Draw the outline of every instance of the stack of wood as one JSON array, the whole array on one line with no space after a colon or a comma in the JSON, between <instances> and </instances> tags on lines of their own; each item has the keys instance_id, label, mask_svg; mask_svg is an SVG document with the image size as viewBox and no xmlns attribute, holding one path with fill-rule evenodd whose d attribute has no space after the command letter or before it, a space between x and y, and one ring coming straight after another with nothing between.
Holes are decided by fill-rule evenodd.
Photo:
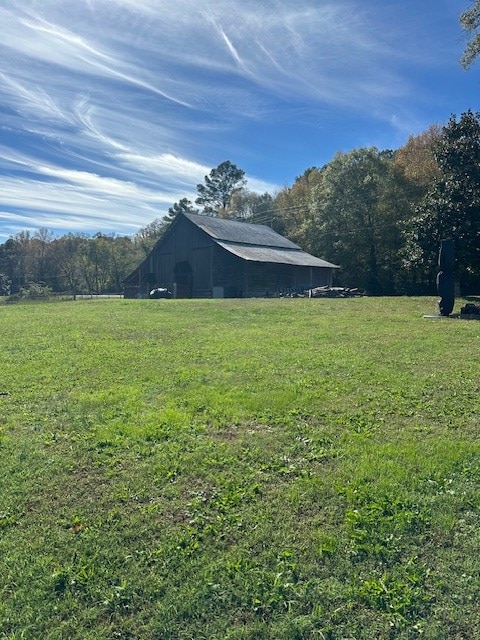
<instances>
[{"instance_id":1,"label":"stack of wood","mask_svg":"<svg viewBox=\"0 0 480 640\"><path fill-rule=\"evenodd\" d=\"M362 297L365 292L357 288L339 287L321 286L323 287L318 287L308 290L308 298L343 298Z\"/></svg>"}]
</instances>

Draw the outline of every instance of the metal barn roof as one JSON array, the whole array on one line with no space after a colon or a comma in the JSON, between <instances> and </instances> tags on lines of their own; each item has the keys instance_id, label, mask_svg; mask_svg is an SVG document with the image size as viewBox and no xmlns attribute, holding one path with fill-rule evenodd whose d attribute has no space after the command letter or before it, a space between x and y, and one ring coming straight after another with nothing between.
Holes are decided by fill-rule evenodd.
<instances>
[{"instance_id":1,"label":"metal barn roof","mask_svg":"<svg viewBox=\"0 0 480 640\"><path fill-rule=\"evenodd\" d=\"M201 215L191 214L183 214L197 226L207 233L211 237L216 240L244 244L287 248L300 250L299 246L279 234L269 227L264 225L254 224L219 218Z\"/></svg>"},{"instance_id":2,"label":"metal barn roof","mask_svg":"<svg viewBox=\"0 0 480 640\"><path fill-rule=\"evenodd\" d=\"M305 252L296 244L280 235L268 226L241 222L213 217L193 214L182 214L211 237L220 246L229 252L247 261L263 262L327 268L340 268L336 265Z\"/></svg>"},{"instance_id":3,"label":"metal barn roof","mask_svg":"<svg viewBox=\"0 0 480 640\"><path fill-rule=\"evenodd\" d=\"M229 252L245 260L250 261L274 263L286 264L300 266L331 268L339 268L338 266L304 252L298 249L290 249L271 247L244 245L236 243L217 242L217 244Z\"/></svg>"}]
</instances>

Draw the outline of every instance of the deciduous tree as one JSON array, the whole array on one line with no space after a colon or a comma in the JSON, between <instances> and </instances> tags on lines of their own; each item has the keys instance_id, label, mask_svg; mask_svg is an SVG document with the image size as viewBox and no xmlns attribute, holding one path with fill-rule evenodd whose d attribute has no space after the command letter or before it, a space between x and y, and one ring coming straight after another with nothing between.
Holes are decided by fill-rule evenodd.
<instances>
[{"instance_id":1,"label":"deciduous tree","mask_svg":"<svg viewBox=\"0 0 480 640\"><path fill-rule=\"evenodd\" d=\"M442 133L442 127L435 125L431 125L427 130L420 134L410 136L404 146L397 150L394 155L394 166L400 180L402 177L410 183L411 198L413 201L421 199L436 180L440 179L441 173L436 156L436 152Z\"/></svg>"},{"instance_id":2,"label":"deciduous tree","mask_svg":"<svg viewBox=\"0 0 480 640\"><path fill-rule=\"evenodd\" d=\"M56 265L56 289L60 291L68 291L74 296L84 288L80 270L79 255L80 246L87 241L81 234L69 234L53 240L51 244L51 253Z\"/></svg>"},{"instance_id":3,"label":"deciduous tree","mask_svg":"<svg viewBox=\"0 0 480 640\"><path fill-rule=\"evenodd\" d=\"M228 217L254 223L268 223L275 217L273 198L268 192L261 194L256 193L245 188L241 188L234 192L231 197L229 206Z\"/></svg>"},{"instance_id":4,"label":"deciduous tree","mask_svg":"<svg viewBox=\"0 0 480 640\"><path fill-rule=\"evenodd\" d=\"M398 261L398 253L402 240L398 225L402 215L402 201L396 189L393 171L393 152L378 151L374 147L354 150L348 153L340 153L325 167L321 181L316 190L316 220L310 231L315 235L315 246L313 252L342 266L342 278L346 284L360 286L375 294L392 292Z\"/></svg>"},{"instance_id":5,"label":"deciduous tree","mask_svg":"<svg viewBox=\"0 0 480 640\"><path fill-rule=\"evenodd\" d=\"M310 167L297 177L291 187L285 187L279 191L274 200L276 212L276 217L273 224L275 230L285 235L308 251L315 251L317 247L315 239L316 226L318 218L317 213L317 202L318 188L322 184L324 168Z\"/></svg>"},{"instance_id":6,"label":"deciduous tree","mask_svg":"<svg viewBox=\"0 0 480 640\"><path fill-rule=\"evenodd\" d=\"M169 222L164 218L156 218L135 234L133 238L133 243L135 247L137 247L140 252L139 261L148 255L155 244L162 236L169 224Z\"/></svg>"}]
</instances>

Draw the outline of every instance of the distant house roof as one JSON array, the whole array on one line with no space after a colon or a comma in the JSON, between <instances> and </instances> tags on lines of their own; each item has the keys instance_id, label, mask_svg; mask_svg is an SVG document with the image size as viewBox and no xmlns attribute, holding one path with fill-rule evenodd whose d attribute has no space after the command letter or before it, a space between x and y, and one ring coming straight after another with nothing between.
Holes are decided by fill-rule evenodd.
<instances>
[{"instance_id":1,"label":"distant house roof","mask_svg":"<svg viewBox=\"0 0 480 640\"><path fill-rule=\"evenodd\" d=\"M249 261L329 268L339 268L338 266L316 257L303 251L298 245L280 235L268 226L241 222L212 217L193 214L182 214L214 240L221 247L231 253L245 260Z\"/></svg>"}]
</instances>

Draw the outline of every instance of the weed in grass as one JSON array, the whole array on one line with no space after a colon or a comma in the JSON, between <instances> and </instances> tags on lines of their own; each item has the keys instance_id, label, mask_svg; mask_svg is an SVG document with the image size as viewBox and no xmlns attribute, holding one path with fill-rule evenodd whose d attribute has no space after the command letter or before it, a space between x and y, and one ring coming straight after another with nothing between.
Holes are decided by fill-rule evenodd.
<instances>
[{"instance_id":1,"label":"weed in grass","mask_svg":"<svg viewBox=\"0 0 480 640\"><path fill-rule=\"evenodd\" d=\"M431 596L426 588L428 577L424 570L415 567L412 563L408 563L406 567L398 567L393 571L386 571L380 576L364 580L353 590L352 599L364 604L371 609L386 614L390 623L393 627L404 627L413 622L417 631L419 627L418 623L426 616L432 601Z\"/></svg>"},{"instance_id":2,"label":"weed in grass","mask_svg":"<svg viewBox=\"0 0 480 640\"><path fill-rule=\"evenodd\" d=\"M374 499L370 496L355 500L355 508L346 510L345 522L348 535L350 539L350 551L354 556L361 555L377 557L387 564L397 560L404 549L405 541L410 541L411 537L424 532L429 524L428 516L416 505L405 504L397 498L386 496Z\"/></svg>"},{"instance_id":3,"label":"weed in grass","mask_svg":"<svg viewBox=\"0 0 480 640\"><path fill-rule=\"evenodd\" d=\"M317 532L315 538L317 543L316 552L319 558L329 557L336 553L339 549L339 541L338 537L332 533L326 532Z\"/></svg>"},{"instance_id":4,"label":"weed in grass","mask_svg":"<svg viewBox=\"0 0 480 640\"><path fill-rule=\"evenodd\" d=\"M16 524L18 520L18 517L8 512L0 512L0 529L4 529L5 528Z\"/></svg>"}]
</instances>

